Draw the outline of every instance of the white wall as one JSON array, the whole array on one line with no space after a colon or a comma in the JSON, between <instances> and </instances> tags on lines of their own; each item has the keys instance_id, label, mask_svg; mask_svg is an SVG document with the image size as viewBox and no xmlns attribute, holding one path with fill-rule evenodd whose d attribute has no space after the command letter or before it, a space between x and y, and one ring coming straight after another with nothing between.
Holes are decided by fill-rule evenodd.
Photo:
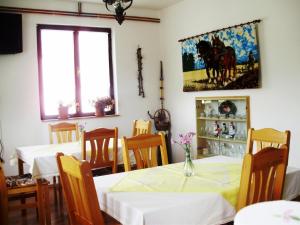
<instances>
[{"instance_id":1,"label":"white wall","mask_svg":"<svg viewBox=\"0 0 300 225\"><path fill-rule=\"evenodd\" d=\"M80 123L87 123L87 129L99 126L119 126L120 135L130 135L131 129L131 121L136 118L147 118L147 110L153 111L159 107L159 61L162 57L164 64L166 108L171 112L173 137L184 131L196 131L195 106L195 96L217 96L250 95L251 126L256 128L271 127L281 130L289 129L292 133L289 164L299 167L300 155L299 149L300 125L299 89L300 33L299 25L300 17L300 0L251 0L223 0L185 0L160 12L161 24L126 21L120 26L113 20L24 14L23 18L24 38L24 52L16 55L0 55L0 120L2 127L2 136L5 147L5 159L7 160L17 146L48 143L47 122L41 122L39 118L39 107L36 41L36 23L81 25L86 26L111 27L113 31L114 41L115 70L119 103L120 117L79 120ZM182 92L182 73L181 50L178 40L184 38L217 29L253 20L263 19L259 26L259 39L261 59L262 88L250 90L218 91L208 91L188 93ZM54 0L47 4L43 1L29 0L2 0L0 5L39 8L67 10L76 10L76 3L69 3L59 4ZM138 44L142 47L143 51L145 99L138 97L136 51ZM127 14L153 17L159 17L159 12L151 10L131 9ZM87 4L82 7L87 12L107 12L98 5ZM182 160L184 152L173 145L173 154L176 161ZM6 162L6 170L8 174L16 173L16 167L12 167Z\"/></svg>"},{"instance_id":2,"label":"white wall","mask_svg":"<svg viewBox=\"0 0 300 225\"><path fill-rule=\"evenodd\" d=\"M101 126L106 127L119 126L119 136L127 135L131 135L132 124L132 120L141 118L148 119L147 110L153 112L160 106L159 101L159 93L160 49L158 45L159 41L159 24L142 22L126 21L120 27L115 20L42 15L32 14L23 14L23 52L19 54L7 55L0 55L0 124L2 127L2 138L5 148L5 159L7 163L5 165L6 175L15 174L17 170L17 166L9 166L9 159L16 146L43 144L49 143L47 126L49 122L44 122L40 121L38 86L37 46L36 41L36 24L54 24L75 25L99 27L112 27L114 51L114 72L116 76L116 84L115 89L117 93L119 105L118 105L120 117L100 118L81 120L77 121L82 124L86 123L87 130ZM46 8L64 10L76 10L77 3L71 3L59 4L55 1L51 1L47 5L45 2L35 1L13 1L1 1L1 6L9 6L35 8ZM137 65L136 50L139 44L142 48L144 87L146 98L138 97ZM144 16L157 17L158 13L150 10L141 10ZM94 10L98 7L102 10L100 4L94 5L83 5L83 9L90 8ZM133 9L131 15L137 15Z\"/></svg>"},{"instance_id":3,"label":"white wall","mask_svg":"<svg viewBox=\"0 0 300 225\"><path fill-rule=\"evenodd\" d=\"M300 0L251 0L208 0L185 0L162 11L161 20L161 42L165 72L166 88L165 87L166 107L172 113L172 127L173 137L182 132L196 131L195 106L195 96L225 96L246 95L250 96L251 126L255 128L272 127L279 130L291 130L291 140L289 164L299 167L300 157L300 108L299 104L300 92L299 88L300 80L300 31L299 27L300 15ZM259 26L258 35L260 48L262 83L262 89L222 91L207 91L188 93L182 92L183 79L182 74L181 49L178 40L184 38L245 22L251 21L257 19L263 19ZM183 152L174 145L173 152L174 157L177 161L183 159Z\"/></svg>"}]
</instances>

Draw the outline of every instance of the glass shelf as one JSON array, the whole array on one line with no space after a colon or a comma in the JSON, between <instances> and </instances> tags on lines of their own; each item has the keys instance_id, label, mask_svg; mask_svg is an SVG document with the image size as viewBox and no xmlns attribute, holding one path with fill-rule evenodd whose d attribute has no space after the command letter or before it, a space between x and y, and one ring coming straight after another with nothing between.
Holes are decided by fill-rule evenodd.
<instances>
[{"instance_id":1,"label":"glass shelf","mask_svg":"<svg viewBox=\"0 0 300 225\"><path fill-rule=\"evenodd\" d=\"M225 138L218 137L208 136L198 136L198 138L202 138L205 139L218 141L227 142L237 143L246 144L247 140L245 139L241 139Z\"/></svg>"},{"instance_id":2,"label":"glass shelf","mask_svg":"<svg viewBox=\"0 0 300 225\"><path fill-rule=\"evenodd\" d=\"M226 118L210 117L198 117L197 119L201 120L205 120L218 121L225 121L240 122L247 122L247 119L231 118Z\"/></svg>"}]
</instances>

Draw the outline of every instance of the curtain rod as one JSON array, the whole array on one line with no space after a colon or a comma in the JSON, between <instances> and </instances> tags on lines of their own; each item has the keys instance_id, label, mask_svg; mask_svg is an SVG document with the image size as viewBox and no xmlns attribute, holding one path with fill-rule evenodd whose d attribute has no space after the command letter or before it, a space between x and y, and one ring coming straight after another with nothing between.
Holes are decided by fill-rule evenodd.
<instances>
[{"instance_id":1,"label":"curtain rod","mask_svg":"<svg viewBox=\"0 0 300 225\"><path fill-rule=\"evenodd\" d=\"M21 13L45 14L50 15L73 16L82 17L102 18L107 19L115 19L114 15L110 14L90 13L85 13L80 10L78 12L68 11L53 10L39 9L28 8L8 7L4 7L0 6L0 11L4 12ZM160 19L156 18L147 17L131 16L125 16L125 20L139 21L143 22L147 22L160 23Z\"/></svg>"},{"instance_id":2,"label":"curtain rod","mask_svg":"<svg viewBox=\"0 0 300 225\"><path fill-rule=\"evenodd\" d=\"M257 19L259 20L255 20L250 22L243 23L236 25L230 26L225 28L219 29L204 33L197 35L182 39L178 40L178 42L182 42L189 39L197 37L203 35L211 33L214 33L219 31L228 29L236 27L245 25L254 23L258 23L261 22L261 19Z\"/></svg>"}]
</instances>

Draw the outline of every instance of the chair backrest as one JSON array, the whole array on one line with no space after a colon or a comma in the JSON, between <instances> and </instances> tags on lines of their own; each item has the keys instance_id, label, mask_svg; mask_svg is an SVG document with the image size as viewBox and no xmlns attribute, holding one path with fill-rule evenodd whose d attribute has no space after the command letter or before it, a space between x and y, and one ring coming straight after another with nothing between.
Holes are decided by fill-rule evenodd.
<instances>
[{"instance_id":1,"label":"chair backrest","mask_svg":"<svg viewBox=\"0 0 300 225\"><path fill-rule=\"evenodd\" d=\"M82 159L89 161L90 165L92 169L111 167L113 173L117 172L118 154L118 129L116 126L114 129L100 128L87 132L83 130L82 137ZM89 141L90 145L86 145ZM112 155L112 157L109 156Z\"/></svg>"},{"instance_id":2,"label":"chair backrest","mask_svg":"<svg viewBox=\"0 0 300 225\"><path fill-rule=\"evenodd\" d=\"M135 136L129 138L123 137L122 140L122 146L123 156L125 171L131 171L131 163L129 153L129 151L133 151L134 156L136 161L136 165L137 169L140 169L150 167L154 167L158 165L157 158L157 149L159 148L163 165L167 165L168 163L167 151L164 134L161 133L157 134L143 134Z\"/></svg>"},{"instance_id":3,"label":"chair backrest","mask_svg":"<svg viewBox=\"0 0 300 225\"><path fill-rule=\"evenodd\" d=\"M91 170L90 165L87 161L81 161L77 160L74 156L65 156L61 153L57 153L57 162L60 175L61 179L62 187L65 195L70 222L70 224L75 225L103 225L104 223L103 217L100 208L95 187Z\"/></svg>"},{"instance_id":4,"label":"chair backrest","mask_svg":"<svg viewBox=\"0 0 300 225\"><path fill-rule=\"evenodd\" d=\"M258 153L254 154L247 153L244 157L242 172L241 177L239 194L238 196L237 211L242 208L250 204L264 201L277 200L282 199L282 194L286 171L288 160L288 148L286 145L282 145L280 148L268 147L261 149Z\"/></svg>"},{"instance_id":5,"label":"chair backrest","mask_svg":"<svg viewBox=\"0 0 300 225\"><path fill-rule=\"evenodd\" d=\"M79 141L79 133L78 124L76 123L70 123L62 122L64 123L50 124L48 126L49 130L50 144L54 144L54 140L53 135L56 136L56 141L58 144L70 142L75 141Z\"/></svg>"},{"instance_id":6,"label":"chair backrest","mask_svg":"<svg viewBox=\"0 0 300 225\"><path fill-rule=\"evenodd\" d=\"M257 130L252 129L251 127L248 131L248 135L246 153L253 153L251 154L258 152L263 148L268 147L273 147L277 148L284 144L287 146L288 150L289 150L290 140L290 131L287 130L282 132L271 128L265 128Z\"/></svg>"},{"instance_id":7,"label":"chair backrest","mask_svg":"<svg viewBox=\"0 0 300 225\"><path fill-rule=\"evenodd\" d=\"M134 120L133 123L133 131L132 136L135 136L141 134L151 134L152 129L152 125L151 121L145 120L139 119L141 120Z\"/></svg>"}]
</instances>

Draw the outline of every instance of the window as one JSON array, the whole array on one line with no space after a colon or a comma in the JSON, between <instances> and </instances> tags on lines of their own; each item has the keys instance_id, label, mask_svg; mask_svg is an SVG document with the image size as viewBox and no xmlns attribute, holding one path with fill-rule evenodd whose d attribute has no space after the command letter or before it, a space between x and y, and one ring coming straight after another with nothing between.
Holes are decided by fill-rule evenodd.
<instances>
[{"instance_id":1,"label":"window","mask_svg":"<svg viewBox=\"0 0 300 225\"><path fill-rule=\"evenodd\" d=\"M111 41L111 30L107 28L96 28L72 26L44 25L38 25L37 30L38 52L40 104L41 120L58 118L58 104L69 105L68 117L81 117L94 115L95 109L91 102L99 98L108 96L114 99L113 73L112 68Z\"/></svg>"}]
</instances>

